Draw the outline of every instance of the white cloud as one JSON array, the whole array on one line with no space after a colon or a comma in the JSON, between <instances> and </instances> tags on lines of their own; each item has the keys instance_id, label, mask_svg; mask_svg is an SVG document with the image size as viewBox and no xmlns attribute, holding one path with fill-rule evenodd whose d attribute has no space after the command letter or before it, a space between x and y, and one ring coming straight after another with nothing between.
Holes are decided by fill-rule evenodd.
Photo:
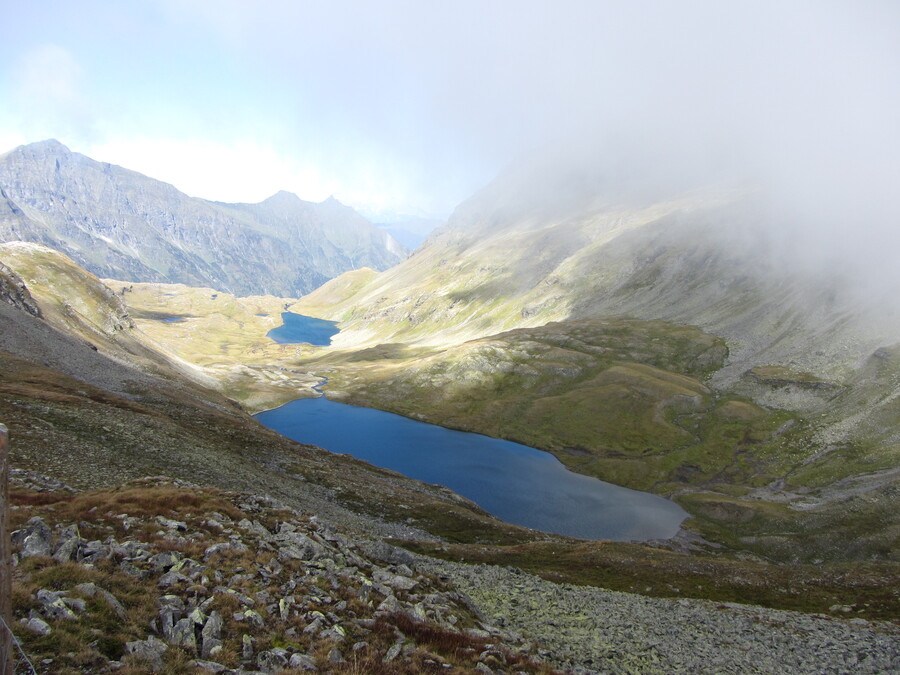
<instances>
[{"instance_id":1,"label":"white cloud","mask_svg":"<svg viewBox=\"0 0 900 675\"><path fill-rule=\"evenodd\" d=\"M73 53L57 44L42 44L26 50L12 66L12 89L9 95L15 106L17 132L39 137L56 136L89 136L92 123L90 113L90 103L81 91L85 75L84 71Z\"/></svg>"},{"instance_id":2,"label":"white cloud","mask_svg":"<svg viewBox=\"0 0 900 675\"><path fill-rule=\"evenodd\" d=\"M333 193L341 200L373 209L422 207L444 211L473 192L503 166L535 147L615 141L637 153L658 154L675 173L730 157L794 195L857 191L851 203L877 201L891 215L885 196L895 189L900 143L900 11L896 2L809 0L726 3L709 0L606 2L599 0L462 0L444 4L399 0L308 3L289 0L157 0L145 3L87 3L51 9L42 3L18 3L18 32L0 46L10 91L0 91L0 131L34 140L54 136L73 148L171 182L186 191L211 198L256 200L283 188L315 200Z\"/></svg>"},{"instance_id":3,"label":"white cloud","mask_svg":"<svg viewBox=\"0 0 900 675\"><path fill-rule=\"evenodd\" d=\"M280 189L291 191L310 201L322 201L337 190L339 184L322 176L316 167L294 162L270 146L251 140L239 140L228 143L200 140L178 140L169 138L129 137L86 146L83 152L95 159L117 164L171 184L189 195L214 200L232 202L257 202L270 196Z\"/></svg>"},{"instance_id":4,"label":"white cloud","mask_svg":"<svg viewBox=\"0 0 900 675\"><path fill-rule=\"evenodd\" d=\"M303 161L304 153L295 147L277 146L246 138L227 142L210 140L126 136L83 145L70 144L71 148L99 161L110 162L169 183L189 195L217 201L234 202L258 202L281 190L287 190L308 201L322 201L332 196L357 209L373 213L398 212L443 217L456 205L457 201L437 200L422 191L422 182L410 167L395 159L379 156L376 150L358 148L355 154L347 150L342 157ZM459 201L469 195L455 186ZM16 140L10 147L25 141Z\"/></svg>"},{"instance_id":5,"label":"white cloud","mask_svg":"<svg viewBox=\"0 0 900 675\"><path fill-rule=\"evenodd\" d=\"M19 65L17 88L15 95L25 100L67 104L77 103L79 99L79 82L83 75L83 70L71 52L57 45L47 44L35 47L24 54Z\"/></svg>"},{"instance_id":6,"label":"white cloud","mask_svg":"<svg viewBox=\"0 0 900 675\"><path fill-rule=\"evenodd\" d=\"M23 134L6 129L0 129L0 154L4 153L28 142L28 139Z\"/></svg>"}]
</instances>

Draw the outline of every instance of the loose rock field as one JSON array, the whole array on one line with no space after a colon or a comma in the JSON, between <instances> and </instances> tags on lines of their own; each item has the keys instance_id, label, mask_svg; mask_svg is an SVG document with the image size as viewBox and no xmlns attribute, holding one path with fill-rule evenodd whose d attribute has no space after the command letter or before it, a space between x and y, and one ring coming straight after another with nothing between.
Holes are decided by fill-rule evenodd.
<instances>
[{"instance_id":1,"label":"loose rock field","mask_svg":"<svg viewBox=\"0 0 900 675\"><path fill-rule=\"evenodd\" d=\"M722 604L699 600L652 598L589 587L555 584L513 568L431 561L421 561L416 568L437 574L471 597L489 622L523 634L543 645L545 654L560 665L579 673L900 673L900 629L895 624L870 622L860 619L842 619L728 603Z\"/></svg>"}]
</instances>

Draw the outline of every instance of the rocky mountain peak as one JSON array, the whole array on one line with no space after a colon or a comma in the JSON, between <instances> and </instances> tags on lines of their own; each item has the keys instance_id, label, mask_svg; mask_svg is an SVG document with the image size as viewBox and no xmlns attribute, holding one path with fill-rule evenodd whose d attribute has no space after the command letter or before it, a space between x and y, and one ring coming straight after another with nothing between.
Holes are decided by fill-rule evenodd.
<instances>
[{"instance_id":1,"label":"rocky mountain peak","mask_svg":"<svg viewBox=\"0 0 900 675\"><path fill-rule=\"evenodd\" d=\"M264 204L295 205L299 203L306 203L297 194L284 190L279 190L279 191L262 202Z\"/></svg>"},{"instance_id":2,"label":"rocky mountain peak","mask_svg":"<svg viewBox=\"0 0 900 675\"><path fill-rule=\"evenodd\" d=\"M259 204L223 204L190 197L172 186L118 166L100 162L71 151L58 141L49 140L20 147L0 157L0 242L22 240L44 244L62 252L96 276L133 281L185 283L243 295L268 294L298 297L345 271L367 266L383 270L400 261L406 251L351 208L341 205L339 209L308 202L284 190Z\"/></svg>"},{"instance_id":3,"label":"rocky mountain peak","mask_svg":"<svg viewBox=\"0 0 900 675\"><path fill-rule=\"evenodd\" d=\"M52 155L73 154L69 148L58 140L52 138L17 147L14 151L21 151L36 155Z\"/></svg>"}]
</instances>

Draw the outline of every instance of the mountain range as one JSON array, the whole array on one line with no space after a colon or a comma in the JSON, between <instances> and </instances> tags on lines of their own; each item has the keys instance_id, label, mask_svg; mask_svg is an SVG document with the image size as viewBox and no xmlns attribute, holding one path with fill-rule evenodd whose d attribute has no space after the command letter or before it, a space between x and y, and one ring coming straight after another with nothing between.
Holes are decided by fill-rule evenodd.
<instances>
[{"instance_id":1,"label":"mountain range","mask_svg":"<svg viewBox=\"0 0 900 675\"><path fill-rule=\"evenodd\" d=\"M187 196L170 185L114 165L98 162L72 151L53 139L19 147L0 156L0 241L27 241L42 244L66 253L81 266L97 275L131 281L160 281L210 287L242 295L266 294L297 296L310 291L340 273L365 266L383 270L400 261L407 254L402 244L332 197L320 203L307 202L290 193L280 192L259 204L225 204Z\"/></svg>"},{"instance_id":2,"label":"mountain range","mask_svg":"<svg viewBox=\"0 0 900 675\"><path fill-rule=\"evenodd\" d=\"M654 595L761 603L776 607L868 617L895 617L899 521L896 503L900 474L900 325L892 288L857 284L851 267L812 265L780 219L752 190L723 188L634 190L615 182L567 176L560 180L530 171L509 171L466 202L411 255L384 271L361 267L335 277L301 298L246 296L204 276L203 286L97 278L75 258L92 254L82 244L105 240L76 226L75 214L116 231L110 240L130 244L136 270L152 270L153 256L181 251L143 218L104 219L90 214L90 204L139 201L123 184L169 191L210 237L216 223L254 222L253 236L300 248L289 224L299 199L284 192L259 205L225 205L195 200L124 169L131 182L77 181L78 190L57 190L44 216L3 182L8 227L63 244L74 241L71 257L40 242L0 243L0 417L11 429L13 466L60 478L76 488L109 488L129 479L155 474L273 497L360 536L390 537L412 550L440 558L493 563L563 581ZM503 524L448 490L282 438L246 414L313 392L325 377L327 397L540 447L577 472L666 496L691 514L678 538L642 544L570 540ZM265 336L284 310L337 320L341 330L330 347L276 345ZM102 166L51 145L18 151L56 154L103 172ZM48 194L39 178L14 188L21 194ZM124 259L124 243L107 243L106 257ZM104 199L85 199L87 185L106 186ZM199 275L205 270L183 251L182 263ZM265 291L270 281L258 267L254 283ZM346 207L325 201L321 210L346 214ZM140 236L152 237L145 257Z\"/></svg>"}]
</instances>

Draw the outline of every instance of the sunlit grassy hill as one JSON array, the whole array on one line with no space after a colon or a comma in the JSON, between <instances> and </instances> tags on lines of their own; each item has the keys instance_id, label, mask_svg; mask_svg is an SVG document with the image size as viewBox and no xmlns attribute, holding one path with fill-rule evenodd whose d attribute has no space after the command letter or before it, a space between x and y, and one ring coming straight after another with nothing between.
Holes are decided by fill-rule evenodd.
<instances>
[{"instance_id":1,"label":"sunlit grassy hill","mask_svg":"<svg viewBox=\"0 0 900 675\"><path fill-rule=\"evenodd\" d=\"M507 175L470 200L410 258L385 273L333 280L295 304L295 310L341 321L336 353L313 356L303 361L311 370L330 368L329 396L437 422L522 441L552 451L573 469L633 487L674 495L705 524L698 526L714 539L787 559L895 554L898 531L892 505L900 461L900 381L892 355L900 338L900 310L889 288L861 286L851 265L820 264L786 223L748 191L700 190L673 197L614 190L555 195L537 189L532 197ZM710 345L704 367L692 372L671 355L671 344Z\"/></svg>"},{"instance_id":2,"label":"sunlit grassy hill","mask_svg":"<svg viewBox=\"0 0 900 675\"><path fill-rule=\"evenodd\" d=\"M603 317L521 328L449 346L391 343L353 349L293 347L286 353L263 339L280 309L298 309L288 298L237 298L213 290L164 285L102 284L57 253L30 246L4 249L0 335L0 418L12 428L14 466L42 471L83 487L109 486L138 476L160 474L269 495L360 532L409 538L407 545L442 556L513 564L551 578L654 594L748 601L820 611L849 605L881 617L897 603L884 590L896 541L896 348L882 348L841 384L788 366L757 367L728 391L711 379L729 359L728 341L697 328L667 321ZM717 546L689 536L664 546L692 550L692 555L651 546L569 541L501 524L444 488L421 484L350 458L290 442L264 429L216 390L225 391L245 402L296 396L301 372L311 382L328 375L331 396L460 427L480 429L549 448L574 469L672 496L695 516L686 525ZM363 270L342 281L361 287L376 274ZM43 320L22 308L24 294L41 307ZM782 570L758 559L808 562ZM867 567L819 561L878 560ZM436 536L460 546L424 543ZM269 378L275 372L288 373L280 383ZM798 409L785 409L784 401L798 401Z\"/></svg>"}]
</instances>

